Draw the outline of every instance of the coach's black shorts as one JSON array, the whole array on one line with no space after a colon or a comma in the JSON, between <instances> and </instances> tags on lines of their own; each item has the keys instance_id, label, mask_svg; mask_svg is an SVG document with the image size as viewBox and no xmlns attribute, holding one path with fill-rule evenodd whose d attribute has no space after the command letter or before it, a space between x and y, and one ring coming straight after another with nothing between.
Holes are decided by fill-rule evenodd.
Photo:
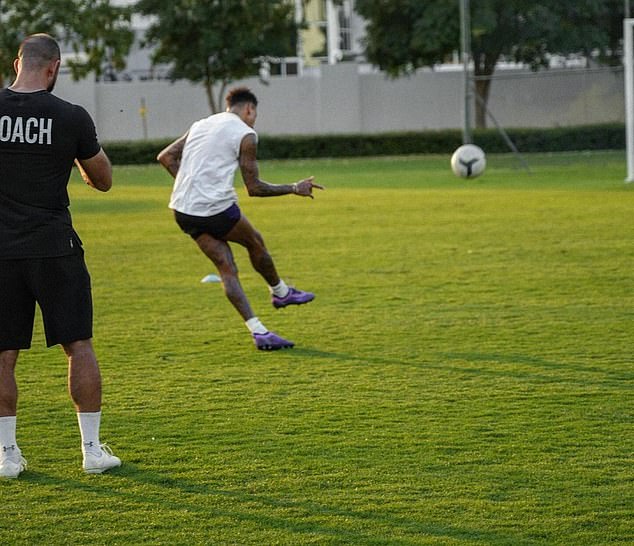
<instances>
[{"instance_id":1,"label":"coach's black shorts","mask_svg":"<svg viewBox=\"0 0 634 546\"><path fill-rule=\"evenodd\" d=\"M83 250L79 249L77 254L67 256L47 258L0 259L0 350L29 349L31 344L36 301L41 309L47 343L49 347L58 344L64 345L75 341L92 338L92 328L93 314L90 277L83 256Z\"/></svg>"},{"instance_id":2,"label":"coach's black shorts","mask_svg":"<svg viewBox=\"0 0 634 546\"><path fill-rule=\"evenodd\" d=\"M188 215L177 211L174 211L176 221L182 231L189 235L195 240L202 234L206 233L217 239L222 239L237 223L241 217L241 212L237 204L233 204L229 208L218 214L208 217L201 217Z\"/></svg>"}]
</instances>

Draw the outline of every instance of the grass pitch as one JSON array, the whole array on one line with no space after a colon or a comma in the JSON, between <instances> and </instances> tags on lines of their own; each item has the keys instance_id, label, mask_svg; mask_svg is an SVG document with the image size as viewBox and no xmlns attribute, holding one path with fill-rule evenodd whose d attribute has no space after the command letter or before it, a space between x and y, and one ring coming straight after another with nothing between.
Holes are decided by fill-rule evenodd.
<instances>
[{"instance_id":1,"label":"grass pitch","mask_svg":"<svg viewBox=\"0 0 634 546\"><path fill-rule=\"evenodd\" d=\"M30 467L17 481L1 481L0 537L9 544L282 544L286 545L631 544L634 540L634 370L634 185L624 185L623 153L528 155L531 174L519 169L511 156L491 156L485 176L473 181L458 180L450 173L448 156L261 163L261 174L272 182L288 182L312 174L328 188L313 201L293 196L252 200L240 189L242 210L262 232L284 279L318 294L311 305L274 311L264 283L251 269L245 251L235 249L243 284L258 315L268 327L297 342L294 351L257 353L243 324L216 284L200 284L200 278L215 271L189 239L179 232L166 206L172 182L159 167L116 168L113 192L101 196L75 180L71 185L74 222L83 239L94 288L96 346L105 380L102 437L124 461L124 467L102 476L85 476L80 469L78 428L65 388L66 370L61 350L45 349L41 324L37 324L33 349L23 353L17 369L20 391L18 440Z\"/></svg>"}]
</instances>

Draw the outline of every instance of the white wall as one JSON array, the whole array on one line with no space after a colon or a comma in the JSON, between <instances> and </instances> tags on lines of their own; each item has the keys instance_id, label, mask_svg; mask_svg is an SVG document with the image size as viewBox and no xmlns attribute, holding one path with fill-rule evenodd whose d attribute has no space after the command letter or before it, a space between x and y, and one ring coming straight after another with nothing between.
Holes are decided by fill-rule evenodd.
<instances>
[{"instance_id":1,"label":"white wall","mask_svg":"<svg viewBox=\"0 0 634 546\"><path fill-rule=\"evenodd\" d=\"M625 118L623 71L598 70L576 71L565 70L553 71L539 73L539 78L530 73L519 74L514 78L507 78L496 81L492 87L490 100L495 117L506 126L546 127L609 122L623 122Z\"/></svg>"},{"instance_id":2,"label":"white wall","mask_svg":"<svg viewBox=\"0 0 634 546\"><path fill-rule=\"evenodd\" d=\"M362 72L356 63L341 63L308 73L301 77L273 78L268 86L255 79L235 83L247 84L258 97L260 104L257 128L260 133L273 135L290 134L370 133L393 131L457 128L462 127L462 74L458 72L436 72L424 69L409 77L392 80L377 71ZM499 123L506 127L549 127L624 121L623 70L591 70L583 71L564 69L535 73L500 71L492 85L489 106ZM147 138L177 137L184 133L192 121L210 114L204 87L186 82L173 83L161 81L118 83L72 82L68 75L60 75L56 95L86 107L94 117L101 141L135 140L144 138L143 123L139 112L142 98L147 106Z\"/></svg>"}]
</instances>

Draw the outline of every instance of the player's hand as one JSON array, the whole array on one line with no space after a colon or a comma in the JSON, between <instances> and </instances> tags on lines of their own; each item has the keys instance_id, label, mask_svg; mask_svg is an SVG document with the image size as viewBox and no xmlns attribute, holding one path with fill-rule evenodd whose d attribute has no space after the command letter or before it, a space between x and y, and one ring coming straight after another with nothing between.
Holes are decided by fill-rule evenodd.
<instances>
[{"instance_id":1,"label":"player's hand","mask_svg":"<svg viewBox=\"0 0 634 546\"><path fill-rule=\"evenodd\" d=\"M322 186L313 182L314 176L301 180L293 185L294 191L297 195L313 198L312 192L313 188L322 190L326 189Z\"/></svg>"}]
</instances>

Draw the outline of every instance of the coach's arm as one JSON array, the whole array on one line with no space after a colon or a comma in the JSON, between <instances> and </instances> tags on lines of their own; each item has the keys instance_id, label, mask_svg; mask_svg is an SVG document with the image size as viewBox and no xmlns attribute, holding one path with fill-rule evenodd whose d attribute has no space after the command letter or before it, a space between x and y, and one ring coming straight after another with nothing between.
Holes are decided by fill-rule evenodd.
<instances>
[{"instance_id":1,"label":"coach's arm","mask_svg":"<svg viewBox=\"0 0 634 546\"><path fill-rule=\"evenodd\" d=\"M98 153L92 157L87 159L75 159L75 163L78 168L82 178L88 185L102 192L107 192L112 186L112 167L109 159L103 149L100 149Z\"/></svg>"}]
</instances>

